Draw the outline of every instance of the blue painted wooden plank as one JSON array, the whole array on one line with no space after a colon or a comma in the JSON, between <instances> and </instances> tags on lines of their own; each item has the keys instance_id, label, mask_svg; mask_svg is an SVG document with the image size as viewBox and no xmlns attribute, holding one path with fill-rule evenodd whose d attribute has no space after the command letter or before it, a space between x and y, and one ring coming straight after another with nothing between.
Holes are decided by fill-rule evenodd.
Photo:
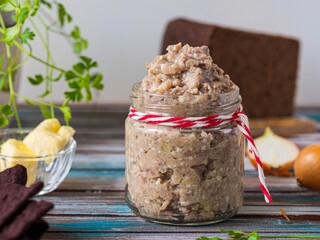
<instances>
[{"instance_id":1,"label":"blue painted wooden plank","mask_svg":"<svg viewBox=\"0 0 320 240\"><path fill-rule=\"evenodd\" d=\"M188 227L178 226L180 227L157 224L145 221L137 217L123 217L119 218L101 217L80 217L76 218L47 216L46 218L50 224L50 231L67 232L124 232L132 232L145 233L149 232L174 233L206 232L219 231L219 229L230 229L248 231L252 231L256 230L262 233L265 232L292 233L320 233L320 222L316 220L298 220L289 222L285 220L274 218L246 218L236 216L220 223L204 226L186 226Z\"/></svg>"},{"instance_id":2,"label":"blue painted wooden plank","mask_svg":"<svg viewBox=\"0 0 320 240\"><path fill-rule=\"evenodd\" d=\"M299 117L306 117L314 120L318 122L319 125L320 123L320 115L319 111L312 111L308 112L304 112L298 113L296 115Z\"/></svg>"},{"instance_id":3,"label":"blue painted wooden plank","mask_svg":"<svg viewBox=\"0 0 320 240\"><path fill-rule=\"evenodd\" d=\"M99 205L104 203L109 204L124 204L125 199L123 191L118 191L114 192L110 191L106 192L97 191L93 193L91 192L74 192L72 193L64 191L55 191L55 192L48 194L44 196L38 196L37 199L44 199L60 204L71 205L76 206L76 204L89 203L93 205L95 204ZM280 193L273 193L273 201L272 205L267 204L263 201L261 201L261 194L258 192L250 192L244 191L244 205L249 206L283 206L281 205L290 206L299 206L303 207L310 206L318 207L320 211L320 193L311 191L303 193L296 192Z\"/></svg>"},{"instance_id":4,"label":"blue painted wooden plank","mask_svg":"<svg viewBox=\"0 0 320 240\"><path fill-rule=\"evenodd\" d=\"M50 215L64 215L62 214L77 216L127 216L134 216L130 209L126 205L123 192L98 192L100 191L88 193L76 192L71 194L65 193L61 195L54 196L54 194L50 194L46 196L37 197L37 199L43 199L55 203L55 207L53 211L50 212ZM244 206L239 210L238 215L263 216L273 216L282 217L282 215L278 208L283 208L287 213L288 216L297 219L302 219L308 216L312 218L318 218L320 221L320 196L314 197L311 193L308 197L304 196L299 202L299 194L284 193L285 197L278 193L274 198L272 205L266 204L259 193L249 193L245 192ZM314 198L319 201L312 202L309 200Z\"/></svg>"},{"instance_id":5,"label":"blue painted wooden plank","mask_svg":"<svg viewBox=\"0 0 320 240\"><path fill-rule=\"evenodd\" d=\"M116 171L118 170L91 170L93 171L86 170L82 170L72 169L69 173L67 177L63 182L58 188L57 191L62 190L77 191L81 190L86 191L123 191L125 186L124 179L124 171L122 170Z\"/></svg>"},{"instance_id":6,"label":"blue painted wooden plank","mask_svg":"<svg viewBox=\"0 0 320 240\"><path fill-rule=\"evenodd\" d=\"M75 135L75 140L76 140L78 144L77 149L77 153L79 152L81 153L90 151L91 152L119 152L124 153L125 147L124 138L119 138L112 139L104 138L100 139L90 138L77 138Z\"/></svg>"},{"instance_id":7,"label":"blue painted wooden plank","mask_svg":"<svg viewBox=\"0 0 320 240\"><path fill-rule=\"evenodd\" d=\"M100 178L107 181L110 179L115 178L124 178L124 171L123 169L119 170L100 170L92 169L94 170L84 169L85 170L77 169L72 169L69 173L67 177L69 179L75 178L76 179L92 178L93 180L96 179Z\"/></svg>"},{"instance_id":8,"label":"blue painted wooden plank","mask_svg":"<svg viewBox=\"0 0 320 240\"><path fill-rule=\"evenodd\" d=\"M114 169L120 169L124 170L125 166L125 156L124 154L120 154L98 153L91 153L89 154L76 154L74 161L72 165L72 169Z\"/></svg>"},{"instance_id":9,"label":"blue painted wooden plank","mask_svg":"<svg viewBox=\"0 0 320 240\"><path fill-rule=\"evenodd\" d=\"M116 216L120 217L127 216L134 216L134 215L126 204L125 202L104 202L101 199L99 203L89 202L91 201L80 203L64 204L55 204L55 208L50 213L50 215L57 215L64 214L76 216ZM237 215L264 216L268 217L271 216L276 216L280 218L282 217L281 213L279 210L280 207L284 209L289 217L293 216L297 219L302 218L309 216L313 219L313 216L319 216L320 220L320 210L319 206L287 206L286 204L282 204L276 203L275 206L262 205L258 206L253 204L254 205L244 205L239 211Z\"/></svg>"},{"instance_id":10,"label":"blue painted wooden plank","mask_svg":"<svg viewBox=\"0 0 320 240\"><path fill-rule=\"evenodd\" d=\"M78 233L70 232L62 233L48 232L43 236L42 240L52 240L61 239L59 240L68 239L84 239L99 240L103 239L122 240L194 240L201 236L214 237L218 237L226 239L226 234L224 234L213 231L209 233L204 233L200 232L196 233L151 233L153 234L147 233L99 233L101 232L93 233ZM270 236L284 236L284 233L263 233L262 236L267 236L271 238ZM314 239L320 239L319 234L315 233L308 233L308 236L314 236ZM293 234L288 235L294 237L297 236L304 236L307 234L296 233Z\"/></svg>"}]
</instances>

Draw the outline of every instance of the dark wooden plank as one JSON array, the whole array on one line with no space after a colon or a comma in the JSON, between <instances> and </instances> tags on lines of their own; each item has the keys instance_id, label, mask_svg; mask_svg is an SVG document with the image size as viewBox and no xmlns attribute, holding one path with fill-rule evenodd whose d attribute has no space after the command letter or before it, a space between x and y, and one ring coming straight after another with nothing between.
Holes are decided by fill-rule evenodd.
<instances>
[{"instance_id":1,"label":"dark wooden plank","mask_svg":"<svg viewBox=\"0 0 320 240\"><path fill-rule=\"evenodd\" d=\"M73 123L81 122L88 119L97 119L102 118L106 120L111 119L123 120L126 118L129 108L129 104L96 104L93 103L89 104L82 104L72 105L71 107L73 115ZM294 116L301 117L309 117L319 122L320 122L320 106L313 106L309 107L303 106L305 107L296 107L295 111ZM19 104L19 109L20 115L22 119L42 119L41 113L37 108L24 104ZM57 116L62 117L60 112L57 110Z\"/></svg>"},{"instance_id":2,"label":"dark wooden plank","mask_svg":"<svg viewBox=\"0 0 320 240\"><path fill-rule=\"evenodd\" d=\"M115 105L104 105L84 104L82 105L77 105L71 106L72 112L72 116L71 125L77 128L89 127L93 129L109 127L112 128L118 127L123 129L124 122L127 116L129 108L129 104ZM19 112L23 128L24 127L35 127L39 122L43 120L41 113L37 108L33 108L29 106L19 104ZM60 111L56 111L56 117L63 123L63 117ZM15 121L10 122L10 127L16 127Z\"/></svg>"}]
</instances>

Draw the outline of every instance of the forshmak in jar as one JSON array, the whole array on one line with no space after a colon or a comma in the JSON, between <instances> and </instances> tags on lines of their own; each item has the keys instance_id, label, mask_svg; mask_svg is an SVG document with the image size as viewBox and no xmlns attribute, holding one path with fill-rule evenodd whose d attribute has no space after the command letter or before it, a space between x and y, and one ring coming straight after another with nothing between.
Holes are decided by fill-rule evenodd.
<instances>
[{"instance_id":1,"label":"forshmak in jar","mask_svg":"<svg viewBox=\"0 0 320 240\"><path fill-rule=\"evenodd\" d=\"M160 223L182 225L198 225L218 222L226 219L236 214L243 202L244 144L244 136L240 127L241 99L238 88L223 71L212 61L207 46L197 47L186 45L177 44L167 47L168 53L157 57L147 66L148 74L141 83L134 84L131 99L131 107L129 116L126 121L126 200L128 205L134 213L148 220Z\"/></svg>"}]
</instances>

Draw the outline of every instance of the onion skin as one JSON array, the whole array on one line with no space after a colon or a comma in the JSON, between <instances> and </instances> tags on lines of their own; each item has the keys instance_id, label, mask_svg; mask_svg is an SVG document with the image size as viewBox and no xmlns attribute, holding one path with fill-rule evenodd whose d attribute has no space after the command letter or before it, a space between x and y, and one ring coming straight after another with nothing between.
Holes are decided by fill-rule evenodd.
<instances>
[{"instance_id":1,"label":"onion skin","mask_svg":"<svg viewBox=\"0 0 320 240\"><path fill-rule=\"evenodd\" d=\"M262 163L262 167L265 175L272 175L284 177L291 177L293 176L293 172L291 171L290 170L295 162L291 161L278 167L273 167L263 162ZM249 159L252 164L255 168L257 171L258 169L256 161L256 160L251 157L249 157ZM247 154L248 156L250 155L248 154Z\"/></svg>"},{"instance_id":2,"label":"onion skin","mask_svg":"<svg viewBox=\"0 0 320 240\"><path fill-rule=\"evenodd\" d=\"M294 166L294 170L295 176L299 185L310 189L319 191L320 189L320 144L314 144L308 146L301 150L300 154L298 156L295 161Z\"/></svg>"},{"instance_id":3,"label":"onion skin","mask_svg":"<svg viewBox=\"0 0 320 240\"><path fill-rule=\"evenodd\" d=\"M274 175L284 177L289 177L293 176L293 170L294 161L299 153L299 149L295 143L276 134L268 127L267 127L264 132L261 136L255 139L255 143L257 148L260 153L260 158L262 165L263 170L266 175ZM257 164L254 155L250 153L247 148L246 153L249 159L253 166L257 169ZM268 153L266 156L266 152L271 152L277 153L273 156L277 161L269 161L273 158ZM279 154L279 152L288 153L284 156L283 154ZM284 157L286 161L280 158L280 156Z\"/></svg>"}]
</instances>

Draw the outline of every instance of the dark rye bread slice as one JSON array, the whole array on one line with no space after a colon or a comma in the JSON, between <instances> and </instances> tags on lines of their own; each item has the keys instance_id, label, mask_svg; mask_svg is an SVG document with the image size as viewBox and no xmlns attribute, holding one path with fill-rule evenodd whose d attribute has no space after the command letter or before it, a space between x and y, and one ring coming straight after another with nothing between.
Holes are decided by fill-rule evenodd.
<instances>
[{"instance_id":1,"label":"dark rye bread slice","mask_svg":"<svg viewBox=\"0 0 320 240\"><path fill-rule=\"evenodd\" d=\"M53 204L49 202L45 201L28 201L26 207L20 212L16 216L8 225L4 227L0 234L0 239L21 239L32 226L35 222L36 223L41 220L41 219L49 210L53 208Z\"/></svg>"},{"instance_id":2,"label":"dark rye bread slice","mask_svg":"<svg viewBox=\"0 0 320 240\"><path fill-rule=\"evenodd\" d=\"M53 208L53 204L46 201L42 201L36 202L29 199L39 192L43 187L43 182L39 182L35 183L28 188L24 186L27 181L27 176L26 167L18 165L0 172L0 240L13 240L17 239L22 240L34 240L39 239L48 228L49 226L42 218L49 210Z\"/></svg>"},{"instance_id":3,"label":"dark rye bread slice","mask_svg":"<svg viewBox=\"0 0 320 240\"><path fill-rule=\"evenodd\" d=\"M27 172L25 167L19 164L7 169L1 172L0 173L0 184L5 183L13 183L22 185L26 185L27 181Z\"/></svg>"},{"instance_id":4,"label":"dark rye bread slice","mask_svg":"<svg viewBox=\"0 0 320 240\"><path fill-rule=\"evenodd\" d=\"M14 239L9 236L5 236L1 235L1 240L36 240L41 239L41 237L49 227L48 223L41 219L39 222L35 223L30 227L25 234Z\"/></svg>"},{"instance_id":5,"label":"dark rye bread slice","mask_svg":"<svg viewBox=\"0 0 320 240\"><path fill-rule=\"evenodd\" d=\"M22 185L16 184L1 184L0 187L0 231L8 221L10 222L17 214L19 212L25 207L28 202L28 199L36 195L43 187L43 182L37 182L28 187L28 188Z\"/></svg>"},{"instance_id":6,"label":"dark rye bread slice","mask_svg":"<svg viewBox=\"0 0 320 240\"><path fill-rule=\"evenodd\" d=\"M27 231L23 237L21 237L21 240L36 240L41 238L41 237L44 233L49 227L48 223L43 220L41 220L31 226Z\"/></svg>"},{"instance_id":7,"label":"dark rye bread slice","mask_svg":"<svg viewBox=\"0 0 320 240\"><path fill-rule=\"evenodd\" d=\"M169 23L164 34L162 49L162 53L166 52L165 50L168 45L175 44L179 42L193 46L198 46L207 45L210 49L213 60L216 63L230 76L232 81L239 86L241 95L243 99L244 110L250 118L261 118L291 116L293 112L299 52L299 42L294 39L283 37L251 32L236 30L213 25L199 23L182 19L177 19Z\"/></svg>"}]
</instances>

